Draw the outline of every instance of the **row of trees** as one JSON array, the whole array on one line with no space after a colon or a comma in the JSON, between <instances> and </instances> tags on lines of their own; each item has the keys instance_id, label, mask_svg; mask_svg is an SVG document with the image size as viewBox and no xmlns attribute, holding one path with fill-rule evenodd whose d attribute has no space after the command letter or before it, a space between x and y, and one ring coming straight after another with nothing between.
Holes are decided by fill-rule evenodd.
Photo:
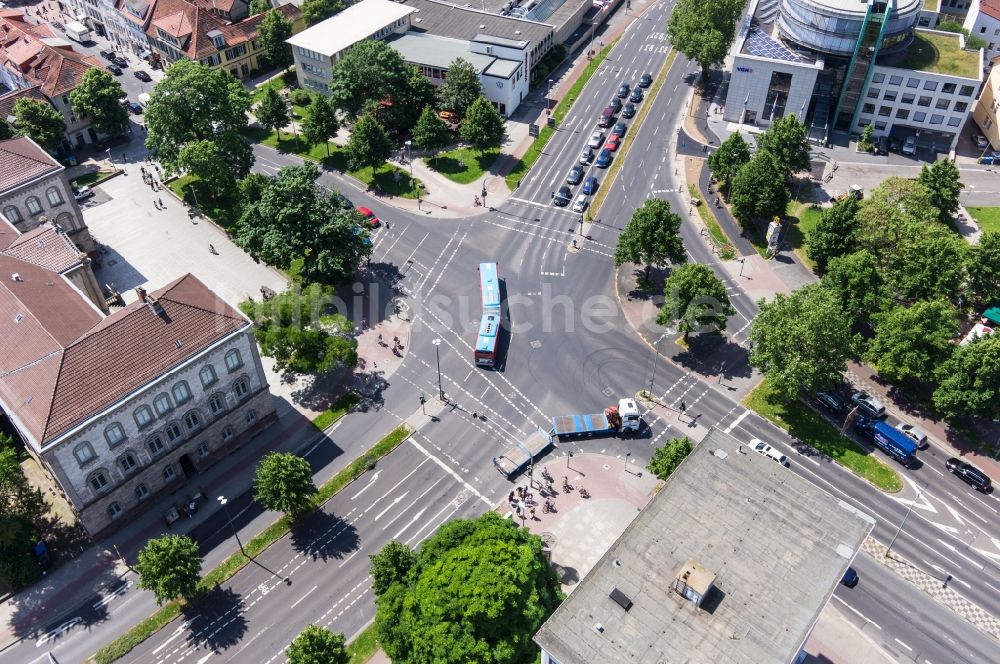
<instances>
[{"instance_id":1,"label":"row of trees","mask_svg":"<svg viewBox=\"0 0 1000 664\"><path fill-rule=\"evenodd\" d=\"M964 346L954 344L964 313L1000 298L1000 233L987 232L971 247L941 221L951 217L961 186L953 163L941 160L929 168L925 167L916 181L890 177L862 202L848 196L825 210L809 243L809 252L823 273L821 282L763 304L751 328L750 364L764 371L777 391L789 398L839 382L848 358L863 359L889 380L932 392L936 408L944 417L1000 416L1000 339L993 334Z\"/></svg>"},{"instance_id":2,"label":"row of trees","mask_svg":"<svg viewBox=\"0 0 1000 664\"><path fill-rule=\"evenodd\" d=\"M0 433L0 582L12 589L19 589L35 580L40 574L40 567L31 552L37 540L37 530L47 509L42 493L29 484L9 436Z\"/></svg>"}]
</instances>

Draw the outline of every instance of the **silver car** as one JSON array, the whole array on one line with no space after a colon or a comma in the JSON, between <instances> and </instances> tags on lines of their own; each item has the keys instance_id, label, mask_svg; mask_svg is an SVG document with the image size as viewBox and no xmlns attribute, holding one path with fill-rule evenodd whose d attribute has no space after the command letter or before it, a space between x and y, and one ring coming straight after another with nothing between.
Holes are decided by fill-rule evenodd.
<instances>
[{"instance_id":1,"label":"silver car","mask_svg":"<svg viewBox=\"0 0 1000 664\"><path fill-rule=\"evenodd\" d=\"M906 423L898 423L895 428L903 433L915 442L919 449L926 449L928 446L927 434L917 427Z\"/></svg>"},{"instance_id":2,"label":"silver car","mask_svg":"<svg viewBox=\"0 0 1000 664\"><path fill-rule=\"evenodd\" d=\"M579 194L575 200L572 207L572 212L582 213L586 210L588 206L588 202L586 194Z\"/></svg>"},{"instance_id":3,"label":"silver car","mask_svg":"<svg viewBox=\"0 0 1000 664\"><path fill-rule=\"evenodd\" d=\"M588 147L594 149L600 148L603 144L605 135L603 131L598 130L593 132L588 142Z\"/></svg>"},{"instance_id":4,"label":"silver car","mask_svg":"<svg viewBox=\"0 0 1000 664\"><path fill-rule=\"evenodd\" d=\"M582 152L579 158L579 163L582 165L588 165L593 157L593 153L590 147L586 147Z\"/></svg>"}]
</instances>

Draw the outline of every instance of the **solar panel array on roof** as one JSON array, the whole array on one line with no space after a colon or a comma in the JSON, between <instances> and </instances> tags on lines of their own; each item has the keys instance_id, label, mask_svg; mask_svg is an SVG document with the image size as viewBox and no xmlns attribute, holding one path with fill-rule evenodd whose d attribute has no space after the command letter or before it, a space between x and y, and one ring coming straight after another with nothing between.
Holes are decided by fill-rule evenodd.
<instances>
[{"instance_id":1,"label":"solar panel array on roof","mask_svg":"<svg viewBox=\"0 0 1000 664\"><path fill-rule=\"evenodd\" d=\"M744 50L747 54L760 57L791 62L803 62L803 60L757 27L751 27L745 42Z\"/></svg>"}]
</instances>

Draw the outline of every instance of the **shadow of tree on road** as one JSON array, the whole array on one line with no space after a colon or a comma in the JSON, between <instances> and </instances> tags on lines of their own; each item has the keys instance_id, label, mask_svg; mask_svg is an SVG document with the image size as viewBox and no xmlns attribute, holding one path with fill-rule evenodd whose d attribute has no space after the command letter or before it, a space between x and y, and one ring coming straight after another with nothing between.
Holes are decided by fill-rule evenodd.
<instances>
[{"instance_id":1,"label":"shadow of tree on road","mask_svg":"<svg viewBox=\"0 0 1000 664\"><path fill-rule=\"evenodd\" d=\"M239 643L247 632L247 625L244 613L245 609L243 598L228 587L217 586L197 601L184 607L181 612L185 620L192 621L186 643L192 646L217 652L225 650Z\"/></svg>"},{"instance_id":2,"label":"shadow of tree on road","mask_svg":"<svg viewBox=\"0 0 1000 664\"><path fill-rule=\"evenodd\" d=\"M357 550L361 542L356 529L341 518L321 510L315 510L302 516L292 525L290 533L293 549L301 554L311 556L313 561L320 560L325 562L332 558L340 560L346 555Z\"/></svg>"}]
</instances>

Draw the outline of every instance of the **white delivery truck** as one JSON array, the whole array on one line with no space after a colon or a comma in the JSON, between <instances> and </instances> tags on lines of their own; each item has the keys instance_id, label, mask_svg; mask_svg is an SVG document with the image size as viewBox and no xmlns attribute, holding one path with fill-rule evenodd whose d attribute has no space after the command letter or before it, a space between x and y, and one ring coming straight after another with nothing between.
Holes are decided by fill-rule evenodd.
<instances>
[{"instance_id":1,"label":"white delivery truck","mask_svg":"<svg viewBox=\"0 0 1000 664\"><path fill-rule=\"evenodd\" d=\"M70 21L65 24L65 32L69 38L82 44L91 41L91 37L90 30L83 24L78 21Z\"/></svg>"}]
</instances>

